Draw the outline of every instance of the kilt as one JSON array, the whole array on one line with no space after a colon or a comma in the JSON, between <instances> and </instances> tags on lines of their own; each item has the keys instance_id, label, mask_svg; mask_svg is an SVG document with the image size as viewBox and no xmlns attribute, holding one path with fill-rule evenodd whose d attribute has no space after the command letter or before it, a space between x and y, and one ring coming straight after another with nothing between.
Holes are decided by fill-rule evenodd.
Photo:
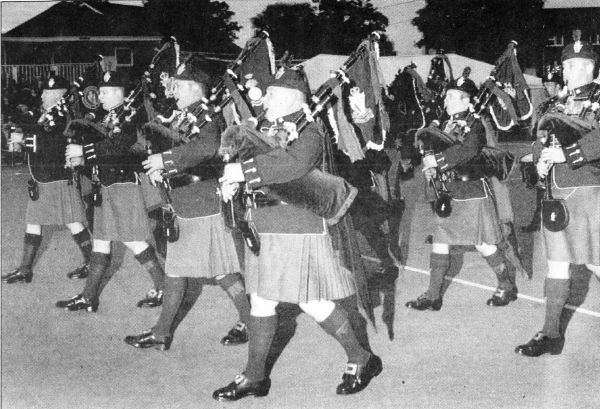
<instances>
[{"instance_id":1,"label":"kilt","mask_svg":"<svg viewBox=\"0 0 600 409\"><path fill-rule=\"evenodd\" d=\"M118 183L108 186L101 186L100 191L102 198L101 206L94 208L94 231L93 238L98 240L127 242L138 241L147 241L152 237L150 221L146 212L142 186L129 182L127 183Z\"/></svg>"},{"instance_id":2,"label":"kilt","mask_svg":"<svg viewBox=\"0 0 600 409\"><path fill-rule=\"evenodd\" d=\"M555 185L552 191L554 199L565 199L569 215L569 222L565 230L558 232L551 232L544 228L542 230L542 237L547 259L553 261L569 262L575 264L587 264L600 265L600 187L586 187L559 189Z\"/></svg>"},{"instance_id":3,"label":"kilt","mask_svg":"<svg viewBox=\"0 0 600 409\"><path fill-rule=\"evenodd\" d=\"M502 241L502 234L497 212L492 198L489 192L489 188L486 183L485 187L486 197L461 200L452 199L452 211L449 217L442 218L434 214L434 221L433 242L454 245L467 245L496 244Z\"/></svg>"},{"instance_id":4,"label":"kilt","mask_svg":"<svg viewBox=\"0 0 600 409\"><path fill-rule=\"evenodd\" d=\"M221 275L229 274L241 271L232 233L225 225L221 213L209 216L190 218L177 217L176 222L179 226L179 238L176 242L167 244L167 256L165 264L165 272L167 276L182 277L202 277L211 278Z\"/></svg>"},{"instance_id":5,"label":"kilt","mask_svg":"<svg viewBox=\"0 0 600 409\"><path fill-rule=\"evenodd\" d=\"M245 273L246 293L257 293L260 297L271 300L298 304L314 300L335 300L347 297L356 293L354 278L351 271L342 265L339 251L334 250L331 236L325 231L320 234L292 234L260 233L261 248L259 256L255 256L252 252L246 250L245 265L246 269Z\"/></svg>"},{"instance_id":6,"label":"kilt","mask_svg":"<svg viewBox=\"0 0 600 409\"><path fill-rule=\"evenodd\" d=\"M78 222L83 223L86 221L84 204L80 193L75 184L69 185L67 181L56 181L54 182L44 183L38 182L39 192L39 197L37 201L28 200L26 212L26 223L34 225L64 225Z\"/></svg>"}]
</instances>

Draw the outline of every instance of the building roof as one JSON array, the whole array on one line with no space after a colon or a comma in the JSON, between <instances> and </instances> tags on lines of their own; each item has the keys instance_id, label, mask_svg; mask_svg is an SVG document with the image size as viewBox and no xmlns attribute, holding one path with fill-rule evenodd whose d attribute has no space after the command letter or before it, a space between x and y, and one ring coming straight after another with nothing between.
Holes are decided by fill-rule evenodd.
<instances>
[{"instance_id":1,"label":"building roof","mask_svg":"<svg viewBox=\"0 0 600 409\"><path fill-rule=\"evenodd\" d=\"M60 2L45 11L4 34L3 38L34 38L41 39L46 38L115 37L160 37L159 31L155 28L148 25L144 9L140 7L104 2L84 3Z\"/></svg>"}]
</instances>

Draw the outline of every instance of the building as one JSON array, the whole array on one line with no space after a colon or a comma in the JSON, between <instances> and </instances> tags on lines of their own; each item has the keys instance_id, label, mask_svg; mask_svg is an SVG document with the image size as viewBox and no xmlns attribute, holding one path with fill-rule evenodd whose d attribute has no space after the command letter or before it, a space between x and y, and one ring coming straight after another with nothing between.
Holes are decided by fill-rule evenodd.
<instances>
[{"instance_id":1,"label":"building","mask_svg":"<svg viewBox=\"0 0 600 409\"><path fill-rule=\"evenodd\" d=\"M143 7L101 2L87 3L59 2L33 18L2 35L2 75L10 74L16 80L29 83L37 76L45 77L48 71L53 70L71 80L80 75L85 67L91 63L97 54L101 54L111 70L125 71L132 79L140 76L150 61L161 38L160 33L148 24Z\"/></svg>"}]
</instances>

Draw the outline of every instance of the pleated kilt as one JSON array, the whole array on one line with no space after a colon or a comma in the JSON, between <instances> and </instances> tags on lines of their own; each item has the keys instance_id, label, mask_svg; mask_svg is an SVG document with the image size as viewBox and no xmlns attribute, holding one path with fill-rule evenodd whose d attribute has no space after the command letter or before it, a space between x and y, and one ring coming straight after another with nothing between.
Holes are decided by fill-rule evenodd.
<instances>
[{"instance_id":1,"label":"pleated kilt","mask_svg":"<svg viewBox=\"0 0 600 409\"><path fill-rule=\"evenodd\" d=\"M143 193L141 185L130 182L125 183L118 183L108 186L101 186L100 191L102 198L101 206L94 208L94 239L109 241L120 241L124 242L139 241L147 241L152 237L150 221L146 211Z\"/></svg>"},{"instance_id":2,"label":"pleated kilt","mask_svg":"<svg viewBox=\"0 0 600 409\"><path fill-rule=\"evenodd\" d=\"M271 300L298 304L314 300L337 300L353 295L356 291L352 273L347 268L343 267L340 258L340 253L333 249L331 236L327 233L324 226L324 232L320 234L292 234L260 233L261 248L258 256L247 250L245 259L246 267L245 277L247 294L257 293L260 297Z\"/></svg>"},{"instance_id":3,"label":"pleated kilt","mask_svg":"<svg viewBox=\"0 0 600 409\"><path fill-rule=\"evenodd\" d=\"M489 186L485 185L485 197L460 200L452 199L452 211L449 217L445 218L441 218L434 213L434 220L433 243L443 243L451 245L467 245L496 244L502 240L502 233L495 205L490 193Z\"/></svg>"},{"instance_id":4,"label":"pleated kilt","mask_svg":"<svg viewBox=\"0 0 600 409\"><path fill-rule=\"evenodd\" d=\"M231 231L226 227L221 213L208 216L192 218L185 218L177 217L176 221L179 227L179 238L176 242L167 244L167 256L165 266L165 271L168 276L183 277L204 277L209 278L241 271L239 261Z\"/></svg>"},{"instance_id":5,"label":"pleated kilt","mask_svg":"<svg viewBox=\"0 0 600 409\"><path fill-rule=\"evenodd\" d=\"M600 187L586 187L559 189L555 186L552 190L553 197L557 199L565 199L569 215L569 223L565 230L558 232L551 232L542 227L542 238L548 260L555 261L569 262L575 264L587 264L600 265Z\"/></svg>"},{"instance_id":6,"label":"pleated kilt","mask_svg":"<svg viewBox=\"0 0 600 409\"><path fill-rule=\"evenodd\" d=\"M39 193L39 197L37 201L28 200L26 212L26 223L36 225L63 225L77 222L82 223L86 222L84 204L80 193L75 184L69 185L67 181L54 181L56 182L42 183L38 182Z\"/></svg>"}]
</instances>

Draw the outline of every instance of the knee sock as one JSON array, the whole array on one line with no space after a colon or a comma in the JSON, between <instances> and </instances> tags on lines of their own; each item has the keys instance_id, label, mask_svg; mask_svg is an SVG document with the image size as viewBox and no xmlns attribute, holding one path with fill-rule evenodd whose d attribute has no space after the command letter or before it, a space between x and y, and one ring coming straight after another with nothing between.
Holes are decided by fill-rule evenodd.
<instances>
[{"instance_id":1,"label":"knee sock","mask_svg":"<svg viewBox=\"0 0 600 409\"><path fill-rule=\"evenodd\" d=\"M358 300L356 294L343 299L335 301L337 307L338 306L347 312L350 325L355 334L357 340L361 347L372 354L367 329L367 321L364 316L360 312L358 306Z\"/></svg>"},{"instance_id":2,"label":"knee sock","mask_svg":"<svg viewBox=\"0 0 600 409\"><path fill-rule=\"evenodd\" d=\"M150 275L155 286L156 290L163 290L164 284L164 280L165 276L164 271L160 263L152 246L148 246L145 250L135 256L138 262L147 270Z\"/></svg>"},{"instance_id":3,"label":"knee sock","mask_svg":"<svg viewBox=\"0 0 600 409\"><path fill-rule=\"evenodd\" d=\"M80 249L84 259L84 263L87 264L89 263L92 251L92 243L90 231L87 228L76 234L72 235L74 240Z\"/></svg>"},{"instance_id":4,"label":"knee sock","mask_svg":"<svg viewBox=\"0 0 600 409\"><path fill-rule=\"evenodd\" d=\"M555 338L561 336L559 329L561 313L568 298L570 293L570 279L556 279L546 278L545 288L546 296L546 310L544 326L542 332L550 338Z\"/></svg>"},{"instance_id":5,"label":"knee sock","mask_svg":"<svg viewBox=\"0 0 600 409\"><path fill-rule=\"evenodd\" d=\"M178 312L185 294L187 283L187 278L183 277L172 277L166 276L164 282L164 287L162 309L158 320L152 329L152 332L157 335L162 337L170 335L173 322Z\"/></svg>"},{"instance_id":6,"label":"knee sock","mask_svg":"<svg viewBox=\"0 0 600 409\"><path fill-rule=\"evenodd\" d=\"M498 282L498 288L508 291L513 289L515 285L515 275L511 275L509 271L508 266L505 259L504 253L498 248L494 253L489 256L485 256L484 258L488 264L493 270L497 278Z\"/></svg>"},{"instance_id":7,"label":"knee sock","mask_svg":"<svg viewBox=\"0 0 600 409\"><path fill-rule=\"evenodd\" d=\"M262 317L258 317L250 315L247 325L249 338L248 355L248 361L245 372L246 377L251 381L260 381L266 377L266 360L277 328L278 320L277 315Z\"/></svg>"},{"instance_id":8,"label":"knee sock","mask_svg":"<svg viewBox=\"0 0 600 409\"><path fill-rule=\"evenodd\" d=\"M430 255L430 268L431 270L428 290L425 294L428 299L435 300L440 297L442 287L444 283L444 278L450 266L450 254L441 254L432 252Z\"/></svg>"},{"instance_id":9,"label":"knee sock","mask_svg":"<svg viewBox=\"0 0 600 409\"><path fill-rule=\"evenodd\" d=\"M89 275L86 279L85 286L82 295L88 300L93 300L99 298L101 290L99 286L110 265L111 259L112 258L111 254L107 254L96 252L92 252L90 258Z\"/></svg>"},{"instance_id":10,"label":"knee sock","mask_svg":"<svg viewBox=\"0 0 600 409\"><path fill-rule=\"evenodd\" d=\"M34 234L26 233L24 239L24 245L21 264L20 268L27 271L31 271L34 263L35 258L41 244L42 240L42 236Z\"/></svg>"},{"instance_id":11,"label":"knee sock","mask_svg":"<svg viewBox=\"0 0 600 409\"><path fill-rule=\"evenodd\" d=\"M324 329L325 333L326 332L337 340L342 346L347 354L348 362L354 363L360 365L366 364L371 354L361 347L349 322L347 312L343 309L337 306L336 306L330 315L323 321L318 324Z\"/></svg>"},{"instance_id":12,"label":"knee sock","mask_svg":"<svg viewBox=\"0 0 600 409\"><path fill-rule=\"evenodd\" d=\"M250 303L246 294L244 284L240 273L236 273L232 274L229 274L218 280L217 281L220 286L227 294L234 304L238 312L240 321L246 323L248 321L250 314Z\"/></svg>"},{"instance_id":13,"label":"knee sock","mask_svg":"<svg viewBox=\"0 0 600 409\"><path fill-rule=\"evenodd\" d=\"M265 375L269 377L274 366L280 356L295 334L297 326L297 317L303 312L297 304L283 303L279 303L276 308L278 319L278 323L276 331L272 341L266 361L265 370Z\"/></svg>"}]
</instances>

